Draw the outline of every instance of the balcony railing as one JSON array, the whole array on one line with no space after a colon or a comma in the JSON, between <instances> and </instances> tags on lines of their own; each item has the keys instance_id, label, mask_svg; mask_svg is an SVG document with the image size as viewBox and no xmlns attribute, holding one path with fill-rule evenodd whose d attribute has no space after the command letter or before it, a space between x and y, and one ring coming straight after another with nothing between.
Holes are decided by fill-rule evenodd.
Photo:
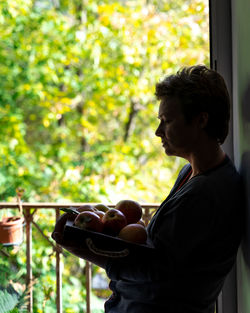
<instances>
[{"instance_id":1,"label":"balcony railing","mask_svg":"<svg viewBox=\"0 0 250 313\"><path fill-rule=\"evenodd\" d=\"M55 209L55 221L59 218L60 214L59 208L75 207L76 208L80 206L88 204L94 205L97 203L69 203L65 204L55 203L35 203L21 202L19 197L18 201L12 203L0 202L0 210L8 208L13 209L20 209L24 215L26 224L25 226L26 244L26 282L27 286L30 286L28 293L28 312L31 313L33 312L33 299L32 276L32 225L36 228L41 235L51 244L53 248L56 252L56 301L57 313L62 313L62 273L60 264L62 256L62 250L60 246L56 244L48 237L44 234L42 230L39 226L34 220L34 216L38 209ZM91 277L92 275L91 270L91 266L90 262L86 262L86 312L91 313ZM151 204L141 204L143 211L143 219L146 225L148 224L153 214L159 206L159 204ZM116 205L113 204L108 204L109 207L112 208Z\"/></svg>"}]
</instances>

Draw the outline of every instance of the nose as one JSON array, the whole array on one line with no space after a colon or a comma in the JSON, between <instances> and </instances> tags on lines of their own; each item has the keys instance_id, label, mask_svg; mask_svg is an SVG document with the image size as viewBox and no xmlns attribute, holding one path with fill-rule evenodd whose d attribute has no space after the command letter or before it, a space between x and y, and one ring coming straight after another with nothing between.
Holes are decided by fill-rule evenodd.
<instances>
[{"instance_id":1,"label":"nose","mask_svg":"<svg viewBox=\"0 0 250 313\"><path fill-rule=\"evenodd\" d=\"M161 123L157 128L155 132L155 135L159 137L161 137L162 132L161 129Z\"/></svg>"},{"instance_id":2,"label":"nose","mask_svg":"<svg viewBox=\"0 0 250 313\"><path fill-rule=\"evenodd\" d=\"M161 137L162 135L162 128L161 123L160 123L155 132L155 134L157 137Z\"/></svg>"}]
</instances>

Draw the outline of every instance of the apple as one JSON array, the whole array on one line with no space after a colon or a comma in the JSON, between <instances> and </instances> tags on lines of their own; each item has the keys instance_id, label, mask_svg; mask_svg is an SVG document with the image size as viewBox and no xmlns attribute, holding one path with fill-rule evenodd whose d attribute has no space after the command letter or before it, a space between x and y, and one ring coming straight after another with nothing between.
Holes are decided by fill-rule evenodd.
<instances>
[{"instance_id":1,"label":"apple","mask_svg":"<svg viewBox=\"0 0 250 313\"><path fill-rule=\"evenodd\" d=\"M127 220L127 224L131 224L136 223L141 219L142 215L142 209L139 203L135 201L131 200L121 200L116 204L115 209L116 209L122 212L125 216Z\"/></svg>"},{"instance_id":2,"label":"apple","mask_svg":"<svg viewBox=\"0 0 250 313\"><path fill-rule=\"evenodd\" d=\"M146 243L147 239L147 232L145 228L141 225L137 223L135 224L129 224L122 228L118 235L119 238L127 241L139 244L143 244Z\"/></svg>"},{"instance_id":3,"label":"apple","mask_svg":"<svg viewBox=\"0 0 250 313\"><path fill-rule=\"evenodd\" d=\"M96 210L106 212L109 210L109 207L101 203L97 204L94 206L94 209L98 209Z\"/></svg>"},{"instance_id":4,"label":"apple","mask_svg":"<svg viewBox=\"0 0 250 313\"><path fill-rule=\"evenodd\" d=\"M102 220L102 218L105 214L105 212L97 210L95 210L94 213L97 214Z\"/></svg>"},{"instance_id":5,"label":"apple","mask_svg":"<svg viewBox=\"0 0 250 313\"><path fill-rule=\"evenodd\" d=\"M118 235L118 234L123 227L127 225L127 223L126 218L122 212L116 209L109 209L105 214L102 219L103 225L103 232L110 235L114 236Z\"/></svg>"},{"instance_id":6,"label":"apple","mask_svg":"<svg viewBox=\"0 0 250 313\"><path fill-rule=\"evenodd\" d=\"M90 211L94 212L95 211L93 206L89 205L85 205L81 206L78 208L77 209L78 212Z\"/></svg>"},{"instance_id":7,"label":"apple","mask_svg":"<svg viewBox=\"0 0 250 313\"><path fill-rule=\"evenodd\" d=\"M101 219L96 213L89 211L84 211L80 213L79 213L75 220L74 221L74 225L82 229L95 231L98 232L102 232L103 228L103 224Z\"/></svg>"}]
</instances>

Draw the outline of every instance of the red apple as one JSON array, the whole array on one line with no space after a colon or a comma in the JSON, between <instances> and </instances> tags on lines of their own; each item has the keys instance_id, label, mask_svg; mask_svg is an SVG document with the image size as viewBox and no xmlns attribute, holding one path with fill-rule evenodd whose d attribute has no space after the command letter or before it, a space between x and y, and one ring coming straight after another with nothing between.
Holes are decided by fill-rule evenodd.
<instances>
[{"instance_id":1,"label":"red apple","mask_svg":"<svg viewBox=\"0 0 250 313\"><path fill-rule=\"evenodd\" d=\"M106 212L109 210L109 207L101 203L97 204L94 206L94 209L98 209L96 210Z\"/></svg>"},{"instance_id":2,"label":"red apple","mask_svg":"<svg viewBox=\"0 0 250 313\"><path fill-rule=\"evenodd\" d=\"M127 220L127 224L137 223L141 218L142 216L142 209L139 203L135 201L131 200L121 200L116 204L115 208L120 211L124 214Z\"/></svg>"},{"instance_id":3,"label":"red apple","mask_svg":"<svg viewBox=\"0 0 250 313\"><path fill-rule=\"evenodd\" d=\"M102 218L105 214L105 212L99 210L95 210L94 213L97 214L102 220Z\"/></svg>"},{"instance_id":4,"label":"red apple","mask_svg":"<svg viewBox=\"0 0 250 313\"><path fill-rule=\"evenodd\" d=\"M146 243L147 237L147 232L145 228L141 225L137 223L135 224L129 224L122 228L118 236L120 238L127 241L139 244L143 244Z\"/></svg>"},{"instance_id":5,"label":"red apple","mask_svg":"<svg viewBox=\"0 0 250 313\"><path fill-rule=\"evenodd\" d=\"M90 211L94 212L95 211L93 206L89 205L85 205L81 206L78 208L77 209L78 212Z\"/></svg>"},{"instance_id":6,"label":"red apple","mask_svg":"<svg viewBox=\"0 0 250 313\"><path fill-rule=\"evenodd\" d=\"M103 228L103 224L101 219L96 213L89 211L83 211L85 212L81 212L76 218L74 222L74 225L82 229L95 231L98 232L102 232Z\"/></svg>"},{"instance_id":7,"label":"red apple","mask_svg":"<svg viewBox=\"0 0 250 313\"><path fill-rule=\"evenodd\" d=\"M109 209L105 214L102 219L103 225L103 232L110 235L114 236L118 235L118 234L123 227L127 225L127 223L126 218L123 213L118 210L114 209Z\"/></svg>"}]
</instances>

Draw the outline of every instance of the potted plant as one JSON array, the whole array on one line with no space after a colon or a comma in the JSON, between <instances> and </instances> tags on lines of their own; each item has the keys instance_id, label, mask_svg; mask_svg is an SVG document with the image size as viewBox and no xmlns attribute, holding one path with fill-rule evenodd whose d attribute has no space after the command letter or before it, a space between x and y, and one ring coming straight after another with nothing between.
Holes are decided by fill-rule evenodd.
<instances>
[{"instance_id":1,"label":"potted plant","mask_svg":"<svg viewBox=\"0 0 250 313\"><path fill-rule=\"evenodd\" d=\"M19 188L17 190L17 198L19 209L19 215L15 216L16 215L6 216L4 215L0 221L0 243L4 245L19 245L22 243L23 239L23 228L24 224L23 211L21 200L21 196L22 196L24 190Z\"/></svg>"}]
</instances>

